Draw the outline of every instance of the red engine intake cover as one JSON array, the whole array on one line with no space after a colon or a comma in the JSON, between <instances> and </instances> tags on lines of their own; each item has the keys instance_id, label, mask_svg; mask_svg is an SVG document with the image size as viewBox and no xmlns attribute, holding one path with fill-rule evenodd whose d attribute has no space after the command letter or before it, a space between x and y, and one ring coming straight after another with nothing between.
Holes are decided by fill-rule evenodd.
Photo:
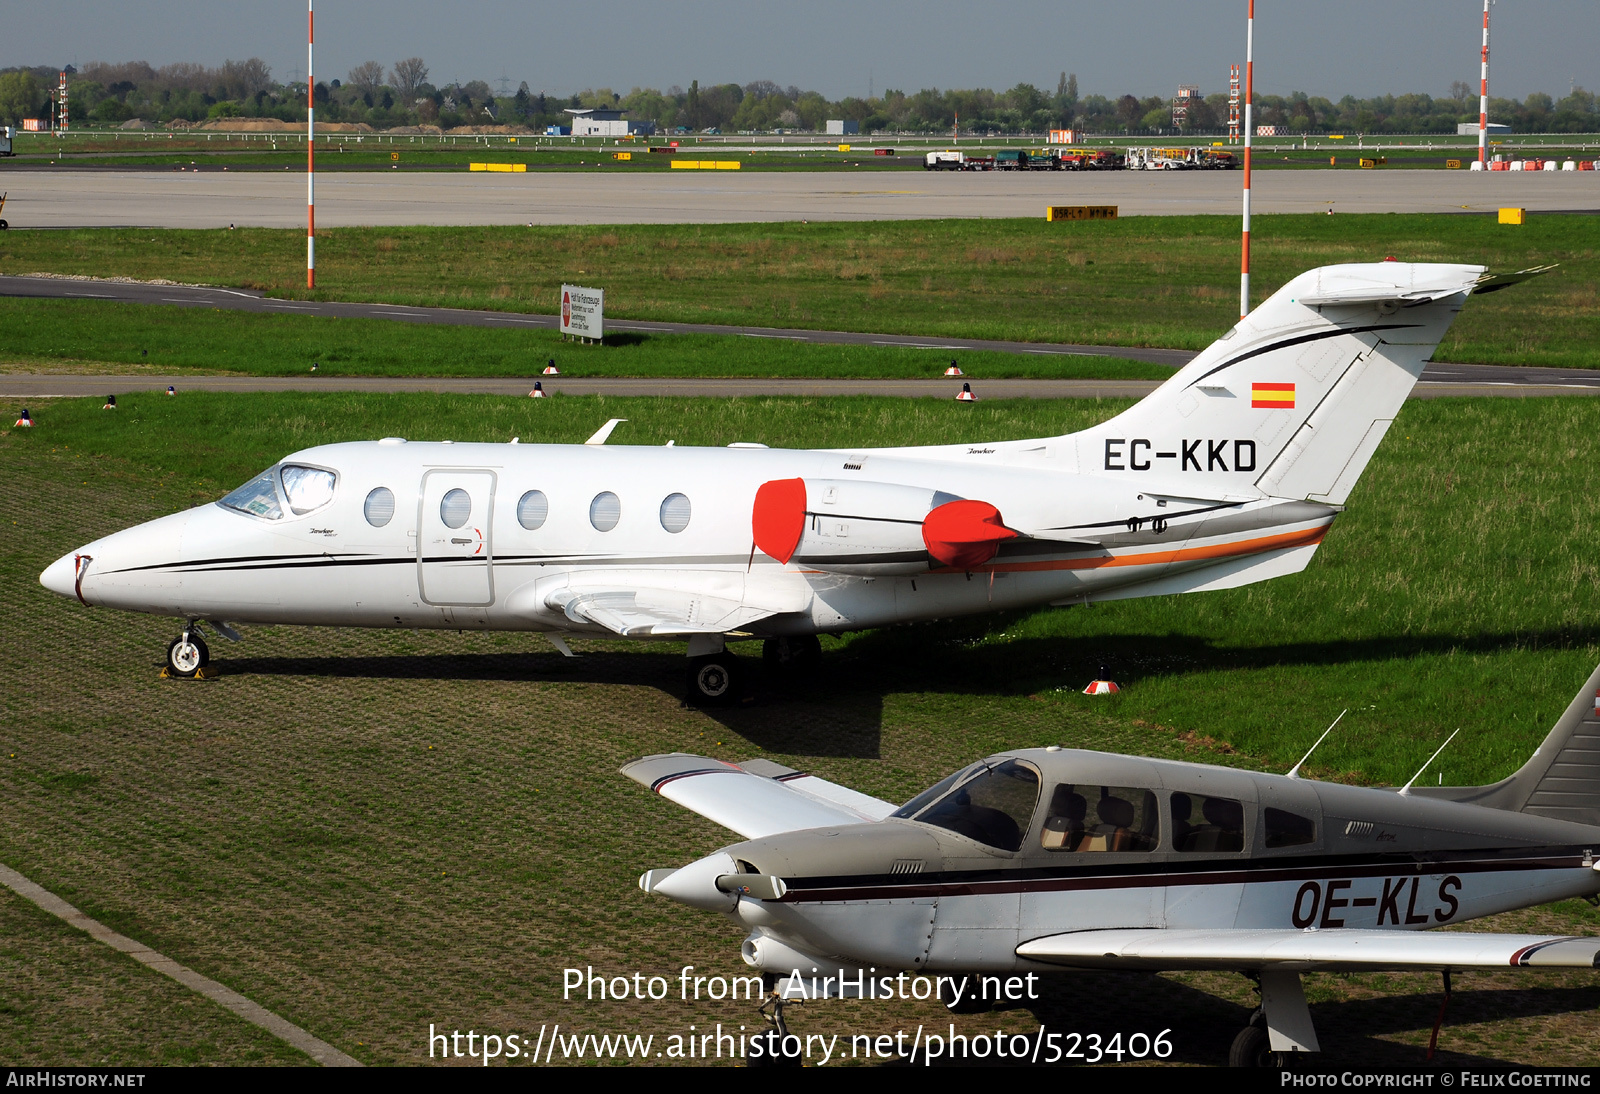
<instances>
[{"instance_id":1,"label":"red engine intake cover","mask_svg":"<svg viewBox=\"0 0 1600 1094\"><path fill-rule=\"evenodd\" d=\"M931 557L943 565L955 568L968 568L986 563L995 556L1002 541L1018 537L1016 532L1004 526L1001 515L996 507L986 502L963 499L947 502L929 512L922 526L923 539Z\"/></svg>"},{"instance_id":2,"label":"red engine intake cover","mask_svg":"<svg viewBox=\"0 0 1600 1094\"><path fill-rule=\"evenodd\" d=\"M787 563L793 555L803 534L805 525L806 489L803 478L767 481L758 488L752 511L752 530L754 543L760 550L781 563Z\"/></svg>"}]
</instances>

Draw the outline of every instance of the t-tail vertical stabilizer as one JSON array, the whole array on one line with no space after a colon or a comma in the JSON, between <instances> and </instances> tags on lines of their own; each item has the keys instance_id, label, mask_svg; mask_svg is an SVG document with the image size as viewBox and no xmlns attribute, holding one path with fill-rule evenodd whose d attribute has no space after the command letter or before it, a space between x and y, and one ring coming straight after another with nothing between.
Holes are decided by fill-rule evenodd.
<instances>
[{"instance_id":1,"label":"t-tail vertical stabilizer","mask_svg":"<svg viewBox=\"0 0 1600 1094\"><path fill-rule=\"evenodd\" d=\"M1125 473L1149 492L1240 500L1270 497L1342 505L1468 295L1491 284L1481 266L1384 262L1323 267L1297 276L1145 400L1104 424L1076 435L1081 468L1109 474Z\"/></svg>"}]
</instances>

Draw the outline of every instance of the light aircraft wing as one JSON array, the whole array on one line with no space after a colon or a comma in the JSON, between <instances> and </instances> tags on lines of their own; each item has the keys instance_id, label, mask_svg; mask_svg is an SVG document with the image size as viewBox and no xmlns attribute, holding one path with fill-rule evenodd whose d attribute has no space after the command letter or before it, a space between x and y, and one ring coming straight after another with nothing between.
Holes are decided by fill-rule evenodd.
<instances>
[{"instance_id":1,"label":"light aircraft wing","mask_svg":"<svg viewBox=\"0 0 1600 1094\"><path fill-rule=\"evenodd\" d=\"M1600 968L1600 937L1548 936L1457 932L1354 929L1307 930L1303 929L1120 929L1084 931L1044 936L1019 945L1017 955L1036 961L1067 966L1158 970L1269 968L1288 970L1415 971L1499 967Z\"/></svg>"},{"instance_id":2,"label":"light aircraft wing","mask_svg":"<svg viewBox=\"0 0 1600 1094\"><path fill-rule=\"evenodd\" d=\"M897 806L771 761L756 759L737 765L689 754L675 753L642 758L621 768L622 773L673 801L749 839L804 829L879 821L894 811Z\"/></svg>"}]
</instances>

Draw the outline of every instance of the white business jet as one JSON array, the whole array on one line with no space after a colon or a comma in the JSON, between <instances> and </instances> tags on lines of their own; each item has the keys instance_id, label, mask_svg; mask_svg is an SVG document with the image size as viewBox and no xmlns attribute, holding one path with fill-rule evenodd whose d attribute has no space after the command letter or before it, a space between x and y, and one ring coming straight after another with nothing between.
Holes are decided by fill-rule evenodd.
<instances>
[{"instance_id":1,"label":"white business jet","mask_svg":"<svg viewBox=\"0 0 1600 1094\"><path fill-rule=\"evenodd\" d=\"M1476 266L1387 262L1319 268L1294 279L1142 402L1105 423L1075 434L1028 440L885 449L786 450L745 443L718 449L606 445L614 420L582 446L383 441L325 445L294 453L217 502L111 534L64 555L40 576L45 587L84 604L179 617L186 622L167 652L169 672L193 676L210 660L200 625L237 640L236 623L542 631L565 654L568 635L688 639L690 696L704 702L730 701L738 692L727 639L765 638L770 660L814 661L818 634L1000 610L1223 589L1297 572L1306 566L1466 297L1541 271L1492 277Z\"/></svg>"}]
</instances>

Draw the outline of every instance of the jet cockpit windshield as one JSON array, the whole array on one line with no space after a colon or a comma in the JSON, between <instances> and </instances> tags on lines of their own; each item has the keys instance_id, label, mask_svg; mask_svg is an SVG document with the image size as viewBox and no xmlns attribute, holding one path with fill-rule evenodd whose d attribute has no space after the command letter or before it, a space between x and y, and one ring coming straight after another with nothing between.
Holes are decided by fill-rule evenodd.
<instances>
[{"instance_id":1,"label":"jet cockpit windshield","mask_svg":"<svg viewBox=\"0 0 1600 1094\"><path fill-rule=\"evenodd\" d=\"M285 464L265 471L219 500L220 505L266 520L282 520L287 510L298 516L312 512L331 502L338 475L326 469L294 464Z\"/></svg>"},{"instance_id":2,"label":"jet cockpit windshield","mask_svg":"<svg viewBox=\"0 0 1600 1094\"><path fill-rule=\"evenodd\" d=\"M952 775L910 801L892 816L915 820L946 829L1003 851L1019 851L1040 797L1041 778L1037 770L1025 762L1009 759L982 761Z\"/></svg>"}]
</instances>

